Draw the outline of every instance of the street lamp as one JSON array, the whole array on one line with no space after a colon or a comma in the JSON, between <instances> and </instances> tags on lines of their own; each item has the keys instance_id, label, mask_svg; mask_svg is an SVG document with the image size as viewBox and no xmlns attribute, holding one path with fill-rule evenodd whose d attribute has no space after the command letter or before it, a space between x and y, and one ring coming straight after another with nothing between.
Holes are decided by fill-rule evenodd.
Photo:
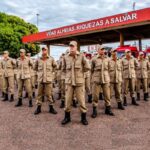
<instances>
[{"instance_id":1,"label":"street lamp","mask_svg":"<svg viewBox=\"0 0 150 150\"><path fill-rule=\"evenodd\" d=\"M39 24L39 15L41 15L37 13L36 15L37 17L37 28Z\"/></svg>"}]
</instances>

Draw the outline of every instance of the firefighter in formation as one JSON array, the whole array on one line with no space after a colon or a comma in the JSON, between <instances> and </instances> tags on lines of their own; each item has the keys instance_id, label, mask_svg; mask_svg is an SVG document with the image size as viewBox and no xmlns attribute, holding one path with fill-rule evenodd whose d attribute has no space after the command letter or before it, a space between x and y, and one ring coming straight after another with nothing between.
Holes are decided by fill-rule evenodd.
<instances>
[{"instance_id":1,"label":"firefighter in formation","mask_svg":"<svg viewBox=\"0 0 150 150\"><path fill-rule=\"evenodd\" d=\"M30 53L26 53L26 49L20 49L20 57L16 60L10 57L8 51L3 51L3 57L0 61L0 89L2 97L2 101L14 102L16 98L16 103L15 107L21 107L23 104L23 99L28 98L28 106L33 108L33 99L37 100L34 115L39 115L42 111L42 104L46 98L49 104L48 112L51 114L56 115L55 104L54 88L57 87L58 93L58 98L60 101L60 108L64 108L64 117L62 120L61 124L65 125L71 122L71 107L79 107L81 118L81 123L84 125L88 125L87 114L87 103L91 104L92 110L91 115L92 119L98 117L98 104L100 99L103 99L105 107L105 114L111 116L115 115L111 106L113 96L116 100L118 110L125 110L125 108L129 103L136 107L139 106L138 101L142 100L148 101L149 97L150 75L150 55L145 56L144 52L139 52L138 58L133 57L131 52L128 48L125 52L125 55L121 58L117 58L117 49L110 50L111 56L107 56L105 48L103 45L98 45L97 54L93 56L91 54L81 53L78 49L78 43L72 40L69 44L69 48L61 55L59 60L55 61L53 57L49 56L47 48L42 48L42 56L35 60L30 57ZM18 94L15 98L15 90Z\"/></svg>"}]
</instances>

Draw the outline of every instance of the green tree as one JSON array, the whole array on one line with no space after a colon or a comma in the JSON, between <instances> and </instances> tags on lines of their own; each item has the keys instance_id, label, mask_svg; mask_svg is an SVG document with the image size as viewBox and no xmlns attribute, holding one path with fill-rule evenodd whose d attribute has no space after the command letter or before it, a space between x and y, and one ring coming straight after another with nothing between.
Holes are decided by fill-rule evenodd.
<instances>
[{"instance_id":1,"label":"green tree","mask_svg":"<svg viewBox=\"0 0 150 150\"><path fill-rule=\"evenodd\" d=\"M26 49L26 51L31 53L31 55L34 55L38 53L40 48L39 47L38 45L34 44L23 44L22 41L22 37L26 35L32 34L38 32L38 28L34 25L26 22L22 19L18 17L10 15L3 13L0 12L0 52L1 54L4 50L8 50L10 54L11 57L17 58L19 55L19 50L22 48Z\"/></svg>"}]
</instances>

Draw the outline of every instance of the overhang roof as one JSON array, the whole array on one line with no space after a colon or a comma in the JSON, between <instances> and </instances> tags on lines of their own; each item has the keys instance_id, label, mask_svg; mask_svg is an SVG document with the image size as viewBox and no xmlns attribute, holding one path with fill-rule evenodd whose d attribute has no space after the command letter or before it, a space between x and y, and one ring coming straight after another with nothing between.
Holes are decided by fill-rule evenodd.
<instances>
[{"instance_id":1,"label":"overhang roof","mask_svg":"<svg viewBox=\"0 0 150 150\"><path fill-rule=\"evenodd\" d=\"M125 13L115 15L107 17L97 19L84 22L67 26L62 27L30 35L25 36L22 38L22 42L25 43L41 43L55 45L66 45L68 44L70 40L76 40L80 42L80 45L88 45L101 43L105 43L118 42L120 39L119 33L122 33L124 37L124 40L130 40L145 39L149 39L150 37L150 8L144 8L146 9L137 10Z\"/></svg>"}]
</instances>

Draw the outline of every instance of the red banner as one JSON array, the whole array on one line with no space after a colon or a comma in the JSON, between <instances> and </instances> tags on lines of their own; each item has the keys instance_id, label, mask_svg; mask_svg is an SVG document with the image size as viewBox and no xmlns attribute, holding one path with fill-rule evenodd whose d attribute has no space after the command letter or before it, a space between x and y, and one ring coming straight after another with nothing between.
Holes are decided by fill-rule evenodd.
<instances>
[{"instance_id":1,"label":"red banner","mask_svg":"<svg viewBox=\"0 0 150 150\"><path fill-rule=\"evenodd\" d=\"M98 31L120 26L126 25L139 23L142 22L150 21L150 8L145 8L147 9L143 9L126 13L116 15L98 19L93 20L72 25L54 29L47 31L34 34L26 36L24 36L22 40L24 44L25 43L30 42L35 42L45 40L49 40L56 39L61 37L65 37L80 34L82 34L94 31L94 32L98 32Z\"/></svg>"}]
</instances>

